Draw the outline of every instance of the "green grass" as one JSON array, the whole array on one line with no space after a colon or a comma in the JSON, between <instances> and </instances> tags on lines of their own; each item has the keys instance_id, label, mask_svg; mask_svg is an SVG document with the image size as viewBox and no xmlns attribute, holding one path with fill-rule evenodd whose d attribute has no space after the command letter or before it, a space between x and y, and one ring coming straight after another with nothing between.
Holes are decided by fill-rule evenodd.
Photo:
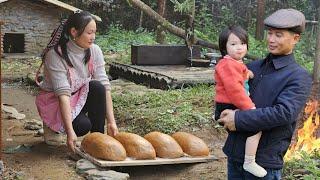
<instances>
[{"instance_id":1,"label":"green grass","mask_svg":"<svg viewBox=\"0 0 320 180\"><path fill-rule=\"evenodd\" d=\"M288 162L285 162L283 172L283 179L288 180L295 180L299 179L308 180L319 180L320 178L320 150L319 150L309 154L308 154L304 152L300 152L302 158L289 160Z\"/></svg>"},{"instance_id":2,"label":"green grass","mask_svg":"<svg viewBox=\"0 0 320 180\"><path fill-rule=\"evenodd\" d=\"M148 92L143 95L137 95L133 92L129 92L119 95L113 95L114 108L117 119L120 125L126 127L126 131L137 133L143 135L152 131L160 131L166 133L171 133L189 126L205 126L211 123L212 108L213 104L212 103L214 95L214 91L212 86L202 85L190 87L183 89L152 92Z\"/></svg>"},{"instance_id":3,"label":"green grass","mask_svg":"<svg viewBox=\"0 0 320 180\"><path fill-rule=\"evenodd\" d=\"M109 29L106 34L102 34L97 36L96 43L100 46L104 53L105 52L111 51L118 52L123 52L121 51L129 52L131 44L154 44L156 43L154 39L153 32L143 31L145 30L130 31L124 30L119 26L115 25L111 25Z\"/></svg>"}]
</instances>

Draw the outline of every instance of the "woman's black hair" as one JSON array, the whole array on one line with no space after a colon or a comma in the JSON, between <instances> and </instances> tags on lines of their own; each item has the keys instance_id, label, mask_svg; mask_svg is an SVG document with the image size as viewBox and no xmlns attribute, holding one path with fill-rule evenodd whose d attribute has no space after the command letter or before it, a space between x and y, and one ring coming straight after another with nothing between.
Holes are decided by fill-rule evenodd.
<instances>
[{"instance_id":1,"label":"woman's black hair","mask_svg":"<svg viewBox=\"0 0 320 180\"><path fill-rule=\"evenodd\" d=\"M237 36L241 41L243 43L247 44L247 48L249 48L248 45L248 35L246 31L242 28L239 26L229 26L222 31L219 36L219 49L222 56L222 57L226 55L227 55L227 47L226 47L228 39L231 33Z\"/></svg>"},{"instance_id":2,"label":"woman's black hair","mask_svg":"<svg viewBox=\"0 0 320 180\"><path fill-rule=\"evenodd\" d=\"M69 58L67 50L67 43L70 39L71 35L71 28L75 28L78 32L77 37L81 36L81 35L84 31L85 27L93 20L97 21L96 20L89 12L85 11L76 11L74 14L70 15L64 27L60 38L59 41L54 47L55 52L61 56L67 63L70 67L74 67L73 66ZM90 50L89 48L85 50L84 64L85 62L85 64L89 61L91 54ZM61 50L61 54L59 50L58 49L60 45Z\"/></svg>"}]
</instances>

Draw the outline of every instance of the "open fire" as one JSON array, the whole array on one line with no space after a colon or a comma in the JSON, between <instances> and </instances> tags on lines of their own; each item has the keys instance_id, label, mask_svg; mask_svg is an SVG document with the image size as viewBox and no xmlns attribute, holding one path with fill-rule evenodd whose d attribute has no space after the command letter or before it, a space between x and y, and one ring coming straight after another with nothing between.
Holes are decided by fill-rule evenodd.
<instances>
[{"instance_id":1,"label":"open fire","mask_svg":"<svg viewBox=\"0 0 320 180\"><path fill-rule=\"evenodd\" d=\"M299 129L297 133L297 142L291 145L285 156L285 160L289 160L293 158L299 158L299 151L303 151L307 153L310 153L315 150L320 150L320 138L317 137L317 132L320 128L320 124L319 113L318 111L319 105L317 100L312 100L314 101L309 101L306 106L304 111L308 118L307 119L304 123L302 128Z\"/></svg>"}]
</instances>

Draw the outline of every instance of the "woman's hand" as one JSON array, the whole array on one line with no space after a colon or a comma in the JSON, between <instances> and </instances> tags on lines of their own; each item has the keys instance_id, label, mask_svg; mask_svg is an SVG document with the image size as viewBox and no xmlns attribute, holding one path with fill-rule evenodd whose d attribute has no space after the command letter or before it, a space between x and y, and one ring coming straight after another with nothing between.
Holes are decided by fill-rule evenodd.
<instances>
[{"instance_id":1,"label":"woman's hand","mask_svg":"<svg viewBox=\"0 0 320 180\"><path fill-rule=\"evenodd\" d=\"M112 136L113 137L118 133L118 129L116 124L113 120L113 122L107 123L107 131L108 135Z\"/></svg>"},{"instance_id":2,"label":"woman's hand","mask_svg":"<svg viewBox=\"0 0 320 180\"><path fill-rule=\"evenodd\" d=\"M75 153L75 148L76 144L77 136L74 131L73 129L68 132L67 133L67 145L70 150L74 153Z\"/></svg>"},{"instance_id":3,"label":"woman's hand","mask_svg":"<svg viewBox=\"0 0 320 180\"><path fill-rule=\"evenodd\" d=\"M59 104L64 127L65 130L67 135L67 145L70 150L75 153L75 148L77 137L74 131L72 124L71 110L70 101L70 97L66 95L60 95L59 98Z\"/></svg>"},{"instance_id":4,"label":"woman's hand","mask_svg":"<svg viewBox=\"0 0 320 180\"><path fill-rule=\"evenodd\" d=\"M113 137L118 133L118 129L116 124L113 112L113 106L111 94L110 90L106 90L106 117L108 121L107 122L107 131L108 135L112 136Z\"/></svg>"}]
</instances>

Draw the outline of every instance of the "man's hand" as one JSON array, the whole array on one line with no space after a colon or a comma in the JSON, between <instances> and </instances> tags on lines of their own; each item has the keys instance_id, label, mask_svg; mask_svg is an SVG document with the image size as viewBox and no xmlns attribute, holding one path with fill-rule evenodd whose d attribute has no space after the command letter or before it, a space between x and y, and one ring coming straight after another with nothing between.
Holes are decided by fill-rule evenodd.
<instances>
[{"instance_id":1,"label":"man's hand","mask_svg":"<svg viewBox=\"0 0 320 180\"><path fill-rule=\"evenodd\" d=\"M231 110L227 109L225 110L221 113L220 118L218 121L219 123L223 124L225 129L227 129L231 131L236 131L235 122L235 111L237 110Z\"/></svg>"},{"instance_id":2,"label":"man's hand","mask_svg":"<svg viewBox=\"0 0 320 180\"><path fill-rule=\"evenodd\" d=\"M112 123L107 123L107 131L108 135L112 136L113 137L118 133L118 129L116 123L114 122L110 122Z\"/></svg>"},{"instance_id":3,"label":"man's hand","mask_svg":"<svg viewBox=\"0 0 320 180\"><path fill-rule=\"evenodd\" d=\"M248 79L250 79L254 78L254 75L252 71L250 70L248 70Z\"/></svg>"}]
</instances>

